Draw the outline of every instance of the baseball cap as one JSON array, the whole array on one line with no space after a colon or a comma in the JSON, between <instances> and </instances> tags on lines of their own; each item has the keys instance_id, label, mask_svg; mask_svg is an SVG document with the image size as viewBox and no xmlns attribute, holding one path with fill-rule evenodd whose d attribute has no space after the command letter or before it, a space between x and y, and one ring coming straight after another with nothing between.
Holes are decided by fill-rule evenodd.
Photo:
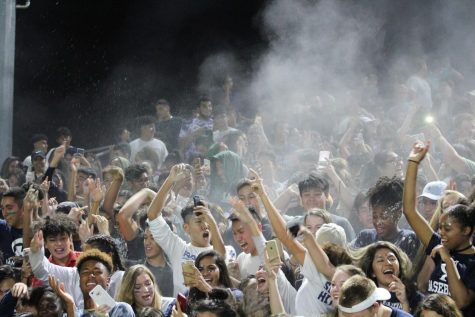
<instances>
[{"instance_id":1,"label":"baseball cap","mask_svg":"<svg viewBox=\"0 0 475 317\"><path fill-rule=\"evenodd\" d=\"M316 234L316 240L319 245L322 245L328 242L344 247L347 243L346 236L344 229L340 226L334 223L329 223L327 224L323 224Z\"/></svg>"},{"instance_id":2,"label":"baseball cap","mask_svg":"<svg viewBox=\"0 0 475 317\"><path fill-rule=\"evenodd\" d=\"M426 184L421 195L417 198L424 197L428 198L432 200L436 200L436 201L442 198L444 190L446 189L447 185L445 182L441 181L434 181Z\"/></svg>"},{"instance_id":3,"label":"baseball cap","mask_svg":"<svg viewBox=\"0 0 475 317\"><path fill-rule=\"evenodd\" d=\"M40 157L44 159L46 158L46 154L42 151L41 150L37 150L37 151L32 152L31 157L32 160L34 160L38 157Z\"/></svg>"},{"instance_id":4,"label":"baseball cap","mask_svg":"<svg viewBox=\"0 0 475 317\"><path fill-rule=\"evenodd\" d=\"M375 302L384 300L388 300L392 297L389 291L383 288L376 288L372 294L366 299L359 303L350 307L345 307L341 305L338 305L338 309L345 313L356 313L364 310L367 309L372 306Z\"/></svg>"}]
</instances>

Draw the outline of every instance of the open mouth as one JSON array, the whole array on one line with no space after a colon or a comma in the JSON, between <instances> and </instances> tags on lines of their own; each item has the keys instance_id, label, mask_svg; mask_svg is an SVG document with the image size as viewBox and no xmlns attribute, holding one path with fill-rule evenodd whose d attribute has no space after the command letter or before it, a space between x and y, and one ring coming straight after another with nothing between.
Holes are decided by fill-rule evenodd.
<instances>
[{"instance_id":1,"label":"open mouth","mask_svg":"<svg viewBox=\"0 0 475 317\"><path fill-rule=\"evenodd\" d=\"M142 297L145 302L148 302L152 300L152 296L151 294L148 294L143 296Z\"/></svg>"},{"instance_id":2,"label":"open mouth","mask_svg":"<svg viewBox=\"0 0 475 317\"><path fill-rule=\"evenodd\" d=\"M204 232L203 234L203 238L206 239L208 239L210 235L209 232Z\"/></svg>"},{"instance_id":3,"label":"open mouth","mask_svg":"<svg viewBox=\"0 0 475 317\"><path fill-rule=\"evenodd\" d=\"M266 283L266 279L262 277L260 278L258 278L257 281L258 286L262 286Z\"/></svg>"},{"instance_id":4,"label":"open mouth","mask_svg":"<svg viewBox=\"0 0 475 317\"><path fill-rule=\"evenodd\" d=\"M243 252L245 252L247 251L247 247L249 245L245 242L243 243L242 244L241 242L240 247Z\"/></svg>"},{"instance_id":5,"label":"open mouth","mask_svg":"<svg viewBox=\"0 0 475 317\"><path fill-rule=\"evenodd\" d=\"M212 282L212 279L209 278L204 280L209 284L213 283Z\"/></svg>"},{"instance_id":6,"label":"open mouth","mask_svg":"<svg viewBox=\"0 0 475 317\"><path fill-rule=\"evenodd\" d=\"M394 274L394 270L392 269L387 269L383 271L383 274L386 275L392 275Z\"/></svg>"},{"instance_id":7,"label":"open mouth","mask_svg":"<svg viewBox=\"0 0 475 317\"><path fill-rule=\"evenodd\" d=\"M63 248L55 248L54 251L55 253L60 254L64 253L65 251L65 249Z\"/></svg>"}]
</instances>

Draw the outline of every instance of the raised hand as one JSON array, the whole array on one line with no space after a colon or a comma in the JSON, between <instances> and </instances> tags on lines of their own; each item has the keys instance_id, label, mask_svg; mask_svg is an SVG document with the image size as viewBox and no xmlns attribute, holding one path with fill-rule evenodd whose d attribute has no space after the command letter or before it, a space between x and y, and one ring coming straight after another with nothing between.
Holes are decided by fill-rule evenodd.
<instances>
[{"instance_id":1,"label":"raised hand","mask_svg":"<svg viewBox=\"0 0 475 317\"><path fill-rule=\"evenodd\" d=\"M18 298L22 298L27 296L28 294L28 287L26 284L19 282L20 283L15 283L11 289L11 293L13 297Z\"/></svg>"},{"instance_id":2,"label":"raised hand","mask_svg":"<svg viewBox=\"0 0 475 317\"><path fill-rule=\"evenodd\" d=\"M183 164L179 164L175 165L171 168L169 176L172 181L173 179L173 182L176 182L186 177L187 172L186 165L182 163Z\"/></svg>"},{"instance_id":3,"label":"raised hand","mask_svg":"<svg viewBox=\"0 0 475 317\"><path fill-rule=\"evenodd\" d=\"M44 193L48 193L50 187L50 183L47 175L46 177L42 183L40 184L40 188Z\"/></svg>"},{"instance_id":4,"label":"raised hand","mask_svg":"<svg viewBox=\"0 0 475 317\"><path fill-rule=\"evenodd\" d=\"M418 163L422 161L429 150L430 146L430 141L428 141L424 144L423 142L419 141L414 144L412 149L409 155L408 160L411 161Z\"/></svg>"},{"instance_id":5,"label":"raised hand","mask_svg":"<svg viewBox=\"0 0 475 317\"><path fill-rule=\"evenodd\" d=\"M70 294L65 291L65 287L64 283L58 281L54 276L50 275L48 277L48 281L51 287L56 294L63 300L67 307L71 307L73 308L75 307L75 303L73 298Z\"/></svg>"},{"instance_id":6,"label":"raised hand","mask_svg":"<svg viewBox=\"0 0 475 317\"><path fill-rule=\"evenodd\" d=\"M39 193L37 189L36 189L32 186L31 185L29 189L27 192L23 202L24 210L30 210L36 206L38 201L38 195Z\"/></svg>"},{"instance_id":7,"label":"raised hand","mask_svg":"<svg viewBox=\"0 0 475 317\"><path fill-rule=\"evenodd\" d=\"M245 223L250 223L254 220L249 210L244 204L243 202L236 197L232 197L229 199L229 203L233 206L233 212L239 219Z\"/></svg>"},{"instance_id":8,"label":"raised hand","mask_svg":"<svg viewBox=\"0 0 475 317\"><path fill-rule=\"evenodd\" d=\"M77 172L80 166L80 159L78 157L74 156L73 156L70 163L70 170L73 172Z\"/></svg>"},{"instance_id":9,"label":"raised hand","mask_svg":"<svg viewBox=\"0 0 475 317\"><path fill-rule=\"evenodd\" d=\"M185 278L188 282L186 284L187 287L194 287L198 289L203 292L208 293L212 291L213 287L205 281L204 277L202 275L198 269L194 266L193 267L193 273L189 272L183 272L183 274Z\"/></svg>"},{"instance_id":10,"label":"raised hand","mask_svg":"<svg viewBox=\"0 0 475 317\"><path fill-rule=\"evenodd\" d=\"M103 199L106 191L105 186L101 184L101 182L99 178L98 177L95 181L91 182L88 184L90 196L93 202L100 203Z\"/></svg>"},{"instance_id":11,"label":"raised hand","mask_svg":"<svg viewBox=\"0 0 475 317\"><path fill-rule=\"evenodd\" d=\"M259 195L261 195L265 193L262 177L261 179L259 175L255 170L251 169L249 169L249 173L251 182L251 189Z\"/></svg>"},{"instance_id":12,"label":"raised hand","mask_svg":"<svg viewBox=\"0 0 475 317\"><path fill-rule=\"evenodd\" d=\"M30 246L30 250L32 253L36 253L41 250L44 246L44 241L43 234L41 230L39 230L39 231L35 233L32 240L31 241Z\"/></svg>"},{"instance_id":13,"label":"raised hand","mask_svg":"<svg viewBox=\"0 0 475 317\"><path fill-rule=\"evenodd\" d=\"M84 242L90 237L93 235L93 226L91 223L90 227L86 221L82 221L78 229L78 234L80 238L81 241Z\"/></svg>"},{"instance_id":14,"label":"raised hand","mask_svg":"<svg viewBox=\"0 0 475 317\"><path fill-rule=\"evenodd\" d=\"M68 217L72 219L78 224L79 224L81 220L81 216L84 214L84 210L88 208L88 206L84 206L80 208L76 207L71 208L70 212L68 213Z\"/></svg>"},{"instance_id":15,"label":"raised hand","mask_svg":"<svg viewBox=\"0 0 475 317\"><path fill-rule=\"evenodd\" d=\"M104 216L98 215L92 215L93 218L98 228L99 233L107 235L109 235L109 221Z\"/></svg>"}]
</instances>

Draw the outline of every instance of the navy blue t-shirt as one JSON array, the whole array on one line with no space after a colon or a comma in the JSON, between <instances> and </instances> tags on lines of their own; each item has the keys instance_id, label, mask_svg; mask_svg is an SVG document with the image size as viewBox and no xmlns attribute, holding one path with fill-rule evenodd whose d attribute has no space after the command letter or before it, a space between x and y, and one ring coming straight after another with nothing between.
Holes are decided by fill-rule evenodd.
<instances>
[{"instance_id":1,"label":"navy blue t-shirt","mask_svg":"<svg viewBox=\"0 0 475 317\"><path fill-rule=\"evenodd\" d=\"M402 310L395 308L391 308L392 310L390 317L412 317L412 315Z\"/></svg>"},{"instance_id":2,"label":"navy blue t-shirt","mask_svg":"<svg viewBox=\"0 0 475 317\"><path fill-rule=\"evenodd\" d=\"M475 254L464 254L456 253L451 256L454 261L455 261L458 272L462 281L466 287L475 292ZM428 287L428 293L436 293L451 296L449 290L446 269L446 264L441 259L440 255L438 253L433 259L435 264L435 268L429 280ZM430 254L433 248L442 243L439 235L434 232L425 253ZM475 302L470 303L472 304L461 310L464 316L475 316Z\"/></svg>"},{"instance_id":3,"label":"navy blue t-shirt","mask_svg":"<svg viewBox=\"0 0 475 317\"><path fill-rule=\"evenodd\" d=\"M420 244L420 242L414 232L410 230L405 229L401 229L393 240L383 240L379 237L378 237L375 229L364 229L358 234L356 238L352 243L352 247L357 248L364 247L378 241L387 241L392 243L397 246L406 253L411 260L413 260L416 254Z\"/></svg>"},{"instance_id":4,"label":"navy blue t-shirt","mask_svg":"<svg viewBox=\"0 0 475 317\"><path fill-rule=\"evenodd\" d=\"M389 300L385 300L381 302L384 305L392 308L396 308L402 310L402 305L400 301L397 298L395 293L391 292L391 297ZM424 296L423 294L417 291L414 295L409 298L408 299L409 303L409 307L410 307L412 311L414 311L422 300L423 300Z\"/></svg>"},{"instance_id":5,"label":"navy blue t-shirt","mask_svg":"<svg viewBox=\"0 0 475 317\"><path fill-rule=\"evenodd\" d=\"M4 260L5 260L13 256L22 256L23 246L23 234L22 229L11 228L5 220L0 219L0 245Z\"/></svg>"}]
</instances>

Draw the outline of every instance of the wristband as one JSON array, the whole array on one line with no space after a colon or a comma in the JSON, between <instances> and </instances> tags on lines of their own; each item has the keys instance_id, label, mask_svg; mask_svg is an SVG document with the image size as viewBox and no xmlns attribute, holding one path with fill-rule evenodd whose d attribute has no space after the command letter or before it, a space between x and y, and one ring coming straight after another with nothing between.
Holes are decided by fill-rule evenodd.
<instances>
[{"instance_id":1,"label":"wristband","mask_svg":"<svg viewBox=\"0 0 475 317\"><path fill-rule=\"evenodd\" d=\"M409 162L412 162L417 164L421 163L419 161L408 159Z\"/></svg>"}]
</instances>

